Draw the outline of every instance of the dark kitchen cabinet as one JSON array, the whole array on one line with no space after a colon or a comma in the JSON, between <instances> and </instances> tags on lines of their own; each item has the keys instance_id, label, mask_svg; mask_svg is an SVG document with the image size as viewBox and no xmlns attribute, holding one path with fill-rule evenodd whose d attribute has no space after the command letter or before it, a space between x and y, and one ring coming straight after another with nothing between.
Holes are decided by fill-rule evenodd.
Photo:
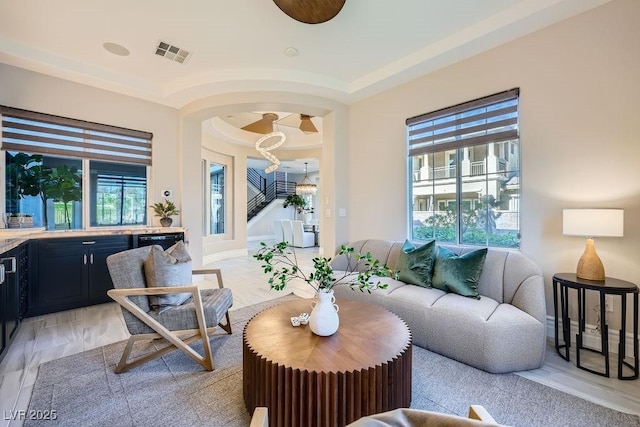
<instances>
[{"instance_id":1,"label":"dark kitchen cabinet","mask_svg":"<svg viewBox=\"0 0 640 427\"><path fill-rule=\"evenodd\" d=\"M128 236L127 242L123 241L117 242L106 245L99 245L90 249L90 268L88 268L89 294L89 304L96 304L113 301L107 294L108 290L113 288L113 284L106 263L106 258L111 254L130 249L130 236Z\"/></svg>"},{"instance_id":2,"label":"dark kitchen cabinet","mask_svg":"<svg viewBox=\"0 0 640 427\"><path fill-rule=\"evenodd\" d=\"M28 278L28 271L26 266L27 256L27 243L24 243L9 251L0 254L0 361L2 360L11 342L16 336L20 322L23 317L26 310L26 298Z\"/></svg>"},{"instance_id":3,"label":"dark kitchen cabinet","mask_svg":"<svg viewBox=\"0 0 640 427\"><path fill-rule=\"evenodd\" d=\"M8 317L10 317L9 311L10 311L11 302L8 298L6 275L4 265L0 265L0 360L2 360L8 348L10 341L8 331Z\"/></svg>"},{"instance_id":4,"label":"dark kitchen cabinet","mask_svg":"<svg viewBox=\"0 0 640 427\"><path fill-rule=\"evenodd\" d=\"M126 250L131 248L131 235L117 235L115 236L98 236L42 239L38 241L38 250L31 252L31 266L37 265L37 274L31 279L31 301L29 315L38 315L76 308L111 301L105 292L113 287L106 265L106 259L109 255Z\"/></svg>"}]
</instances>

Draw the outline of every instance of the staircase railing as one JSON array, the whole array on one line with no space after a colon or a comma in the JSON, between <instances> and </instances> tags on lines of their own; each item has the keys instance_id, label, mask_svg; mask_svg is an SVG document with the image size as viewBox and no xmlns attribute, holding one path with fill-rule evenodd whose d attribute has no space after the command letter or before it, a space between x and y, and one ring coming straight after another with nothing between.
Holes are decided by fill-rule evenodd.
<instances>
[{"instance_id":1,"label":"staircase railing","mask_svg":"<svg viewBox=\"0 0 640 427\"><path fill-rule=\"evenodd\" d=\"M247 202L247 222L254 217L265 207L271 203L274 199L283 199L290 195L295 194L295 182L281 181L274 181L266 187L265 191L258 194Z\"/></svg>"},{"instance_id":2,"label":"staircase railing","mask_svg":"<svg viewBox=\"0 0 640 427\"><path fill-rule=\"evenodd\" d=\"M247 181L253 185L259 191L264 193L266 189L266 180L256 169L252 168L247 168Z\"/></svg>"}]
</instances>

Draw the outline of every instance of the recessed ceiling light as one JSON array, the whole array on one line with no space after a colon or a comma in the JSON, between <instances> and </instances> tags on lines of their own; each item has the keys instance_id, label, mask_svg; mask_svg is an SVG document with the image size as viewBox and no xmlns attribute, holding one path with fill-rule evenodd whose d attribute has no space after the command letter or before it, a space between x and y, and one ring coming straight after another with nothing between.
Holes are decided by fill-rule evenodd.
<instances>
[{"instance_id":1,"label":"recessed ceiling light","mask_svg":"<svg viewBox=\"0 0 640 427\"><path fill-rule=\"evenodd\" d=\"M298 55L298 50L294 47L287 47L286 49L285 47L284 53L285 55L290 57L294 57Z\"/></svg>"},{"instance_id":2,"label":"recessed ceiling light","mask_svg":"<svg viewBox=\"0 0 640 427\"><path fill-rule=\"evenodd\" d=\"M104 43L103 44L103 48L109 52L115 55L122 56L129 56L130 52L127 48L119 44L111 42L106 42Z\"/></svg>"}]
</instances>

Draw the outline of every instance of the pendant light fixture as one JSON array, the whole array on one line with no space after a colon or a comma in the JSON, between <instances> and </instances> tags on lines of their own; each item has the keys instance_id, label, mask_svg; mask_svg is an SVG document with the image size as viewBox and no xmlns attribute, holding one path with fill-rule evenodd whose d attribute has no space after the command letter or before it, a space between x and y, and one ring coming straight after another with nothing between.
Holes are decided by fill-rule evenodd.
<instances>
[{"instance_id":1,"label":"pendant light fixture","mask_svg":"<svg viewBox=\"0 0 640 427\"><path fill-rule=\"evenodd\" d=\"M269 152L279 147L284 143L286 139L286 135L282 132L277 132L272 132L264 135L256 141L255 146L256 150L266 159L270 161L273 164L265 169L265 173L270 173L279 168L280 162L278 158L273 154ZM263 148L262 144L272 138L278 138L278 140L271 145Z\"/></svg>"},{"instance_id":2,"label":"pendant light fixture","mask_svg":"<svg viewBox=\"0 0 640 427\"><path fill-rule=\"evenodd\" d=\"M295 191L297 195L312 195L316 194L317 190L317 186L311 182L312 181L308 178L307 171L307 167L308 163L305 161L305 175L301 183L297 184Z\"/></svg>"}]
</instances>

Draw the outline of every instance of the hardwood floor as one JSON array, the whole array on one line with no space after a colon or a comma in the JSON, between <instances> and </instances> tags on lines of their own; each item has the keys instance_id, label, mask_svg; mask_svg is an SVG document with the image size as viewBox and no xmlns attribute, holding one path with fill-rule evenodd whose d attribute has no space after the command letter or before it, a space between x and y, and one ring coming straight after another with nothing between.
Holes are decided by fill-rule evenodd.
<instances>
[{"instance_id":1,"label":"hardwood floor","mask_svg":"<svg viewBox=\"0 0 640 427\"><path fill-rule=\"evenodd\" d=\"M15 340L0 366L0 426L20 426L23 422L12 418L15 411L27 409L39 365L45 362L122 340L128 337L119 307L113 302L79 309L25 319ZM640 415L640 380L626 381L598 376L576 368L574 362L570 363L560 358L549 342L545 364L540 369L518 373L524 377L614 409ZM217 262L213 267L222 269L225 286L233 290L234 303L233 310L262 301L283 296L286 292L270 290L265 276L260 269L260 263L251 257L240 257ZM311 265L311 259L318 254L314 248L296 250L299 260L305 265ZM294 284L289 290L304 298L312 296L309 286L303 282ZM612 373L618 371L612 357Z\"/></svg>"}]
</instances>

